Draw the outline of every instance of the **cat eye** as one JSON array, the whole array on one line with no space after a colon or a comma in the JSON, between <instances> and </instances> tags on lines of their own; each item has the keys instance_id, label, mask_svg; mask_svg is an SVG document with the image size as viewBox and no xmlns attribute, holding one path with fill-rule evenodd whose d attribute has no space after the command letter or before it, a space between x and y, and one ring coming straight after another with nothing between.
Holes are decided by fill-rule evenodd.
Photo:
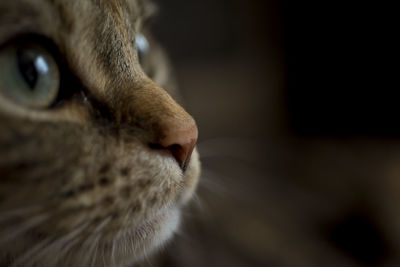
<instances>
[{"instance_id":1,"label":"cat eye","mask_svg":"<svg viewBox=\"0 0 400 267\"><path fill-rule=\"evenodd\" d=\"M57 97L60 83L60 75L57 63L51 54L44 48L35 44L29 45L10 45L0 50L0 93L14 102L32 108L45 108L50 106Z\"/></svg>"},{"instance_id":2,"label":"cat eye","mask_svg":"<svg viewBox=\"0 0 400 267\"><path fill-rule=\"evenodd\" d=\"M144 60L144 57L148 52L150 48L147 38L142 34L137 34L135 40L138 52L139 62L142 64Z\"/></svg>"}]
</instances>

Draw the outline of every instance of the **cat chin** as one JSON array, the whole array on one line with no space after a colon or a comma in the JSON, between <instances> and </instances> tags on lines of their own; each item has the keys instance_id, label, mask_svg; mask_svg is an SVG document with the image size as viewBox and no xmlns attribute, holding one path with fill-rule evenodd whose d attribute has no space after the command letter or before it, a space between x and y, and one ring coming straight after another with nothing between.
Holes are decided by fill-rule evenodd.
<instances>
[{"instance_id":1,"label":"cat chin","mask_svg":"<svg viewBox=\"0 0 400 267\"><path fill-rule=\"evenodd\" d=\"M119 251L123 254L115 253L114 257L111 255L110 259L119 259L122 261L111 263L111 266L130 266L133 264L144 260L152 254L163 247L172 237L179 227L180 221L180 213L179 209L175 207L175 208L166 209L154 215L151 219L147 220L138 226L119 237L113 245L116 246L115 251ZM123 253L127 251L127 254Z\"/></svg>"},{"instance_id":2,"label":"cat chin","mask_svg":"<svg viewBox=\"0 0 400 267\"><path fill-rule=\"evenodd\" d=\"M102 266L116 267L117 266L131 266L148 258L153 253L162 248L178 229L180 222L180 211L176 206L171 208L162 210L136 227L121 233L108 242L95 244L97 248L95 253L90 250L91 244L87 247L80 247L76 250L72 250L70 254L61 259L57 259L58 253L49 253L43 256L41 260L36 263L39 265L22 265L27 267L40 266L75 267Z\"/></svg>"},{"instance_id":3,"label":"cat chin","mask_svg":"<svg viewBox=\"0 0 400 267\"><path fill-rule=\"evenodd\" d=\"M135 256L140 260L157 250L163 247L172 237L179 227L181 217L180 212L178 208L175 208L162 212L149 221L145 222L142 228L137 230L141 234L147 234L148 240L144 242L145 244L141 252L138 251Z\"/></svg>"}]
</instances>

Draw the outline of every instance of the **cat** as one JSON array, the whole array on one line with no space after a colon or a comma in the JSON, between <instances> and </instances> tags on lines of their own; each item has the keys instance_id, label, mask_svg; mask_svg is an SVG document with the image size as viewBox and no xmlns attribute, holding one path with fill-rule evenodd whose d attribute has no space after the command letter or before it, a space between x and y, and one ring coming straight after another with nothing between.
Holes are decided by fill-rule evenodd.
<instances>
[{"instance_id":1,"label":"cat","mask_svg":"<svg viewBox=\"0 0 400 267\"><path fill-rule=\"evenodd\" d=\"M200 176L200 164L196 144L198 133L195 121L170 95L178 98L168 61L161 48L146 29L146 22L154 10L152 3L142 0L17 0L0 2L0 266L131 266L149 255L165 244L179 228L181 211L194 194Z\"/></svg>"}]
</instances>

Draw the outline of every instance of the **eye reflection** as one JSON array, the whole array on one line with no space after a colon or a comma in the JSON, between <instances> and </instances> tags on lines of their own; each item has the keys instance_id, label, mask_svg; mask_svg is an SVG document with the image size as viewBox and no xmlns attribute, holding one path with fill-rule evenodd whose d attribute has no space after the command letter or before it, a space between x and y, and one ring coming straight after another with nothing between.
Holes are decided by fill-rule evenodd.
<instances>
[{"instance_id":1,"label":"eye reflection","mask_svg":"<svg viewBox=\"0 0 400 267\"><path fill-rule=\"evenodd\" d=\"M49 70L48 64L46 62L42 56L38 56L40 57L37 57L35 61L35 65L39 73L40 72L42 74L46 74Z\"/></svg>"},{"instance_id":2,"label":"eye reflection","mask_svg":"<svg viewBox=\"0 0 400 267\"><path fill-rule=\"evenodd\" d=\"M140 53L147 53L149 49L149 44L146 38L143 34L138 34L136 37L136 44L138 49Z\"/></svg>"}]
</instances>

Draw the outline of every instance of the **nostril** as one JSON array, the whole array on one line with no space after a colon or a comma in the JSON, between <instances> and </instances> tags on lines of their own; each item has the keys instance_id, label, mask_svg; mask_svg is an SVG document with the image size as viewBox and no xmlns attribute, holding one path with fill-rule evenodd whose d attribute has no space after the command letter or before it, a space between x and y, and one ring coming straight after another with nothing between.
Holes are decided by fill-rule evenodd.
<instances>
[{"instance_id":1,"label":"nostril","mask_svg":"<svg viewBox=\"0 0 400 267\"><path fill-rule=\"evenodd\" d=\"M185 171L187 166L186 159L186 153L182 147L182 146L177 144L173 144L173 145L167 147L167 148L172 154L178 163L178 164L183 171Z\"/></svg>"},{"instance_id":2,"label":"nostril","mask_svg":"<svg viewBox=\"0 0 400 267\"><path fill-rule=\"evenodd\" d=\"M176 157L181 158L183 157L179 156L181 154L182 154L182 147L178 144L173 144L166 148L174 155L175 159ZM175 156L175 154L179 154L179 155Z\"/></svg>"},{"instance_id":3,"label":"nostril","mask_svg":"<svg viewBox=\"0 0 400 267\"><path fill-rule=\"evenodd\" d=\"M195 147L197 141L198 131L196 125L192 119L191 123L184 125L179 128L171 128L163 134L163 138L154 143L149 145L152 149L159 149L168 150L175 159L182 170L185 171L190 161L191 155Z\"/></svg>"},{"instance_id":4,"label":"nostril","mask_svg":"<svg viewBox=\"0 0 400 267\"><path fill-rule=\"evenodd\" d=\"M174 144L167 147L163 147L162 145L156 144L149 144L150 148L155 149L165 149L169 151L175 159L182 170L183 171L185 171L190 160L191 155L195 145L194 141L192 146L191 144L182 146L178 144Z\"/></svg>"},{"instance_id":5,"label":"nostril","mask_svg":"<svg viewBox=\"0 0 400 267\"><path fill-rule=\"evenodd\" d=\"M167 147L167 148L172 154L178 163L180 167L183 171L185 171L190 160L191 155L195 145L195 143L192 144L187 144L182 146L177 144L173 144L173 145Z\"/></svg>"}]
</instances>

